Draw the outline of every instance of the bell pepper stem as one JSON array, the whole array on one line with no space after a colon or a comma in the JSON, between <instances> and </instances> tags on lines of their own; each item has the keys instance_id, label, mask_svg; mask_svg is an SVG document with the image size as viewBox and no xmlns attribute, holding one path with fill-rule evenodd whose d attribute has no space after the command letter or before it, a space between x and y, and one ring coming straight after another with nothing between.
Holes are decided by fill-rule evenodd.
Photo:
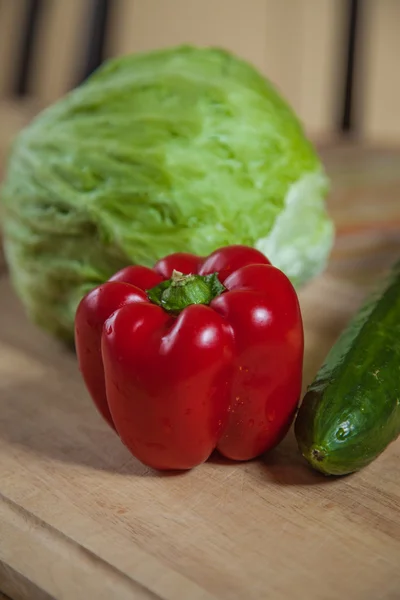
<instances>
[{"instance_id":1,"label":"bell pepper stem","mask_svg":"<svg viewBox=\"0 0 400 600\"><path fill-rule=\"evenodd\" d=\"M162 282L149 290L145 290L150 301L160 306L169 312L178 314L188 306L194 304L203 304L207 305L217 296L224 292L226 288L221 284L218 278L218 273L214 273L204 276L193 274L186 275L178 271L174 270L170 279Z\"/></svg>"}]
</instances>

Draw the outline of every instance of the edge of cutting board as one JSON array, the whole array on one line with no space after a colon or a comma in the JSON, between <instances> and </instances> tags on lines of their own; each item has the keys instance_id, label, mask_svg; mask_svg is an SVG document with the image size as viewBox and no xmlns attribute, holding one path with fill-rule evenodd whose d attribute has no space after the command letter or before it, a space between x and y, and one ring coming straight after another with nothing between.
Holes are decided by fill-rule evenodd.
<instances>
[{"instance_id":1,"label":"edge of cutting board","mask_svg":"<svg viewBox=\"0 0 400 600\"><path fill-rule=\"evenodd\" d=\"M150 589L155 574L151 567L147 572L149 581L139 582L120 571L115 567L46 523L0 494L0 530L7 531L9 537L18 548L17 557L12 547L3 547L0 551L0 600L2 591L15 600L49 600L53 598L66 598L65 593L73 580L75 589L81 589L84 595L74 596L74 600L86 600L90 597L99 600L114 598L121 600L163 600L164 597ZM159 573L162 579L180 579L176 583L177 596L197 600L212 600L215 598L159 562ZM132 551L138 563L148 563L154 568L154 558L136 547ZM49 577L50 564L52 577Z\"/></svg>"}]
</instances>

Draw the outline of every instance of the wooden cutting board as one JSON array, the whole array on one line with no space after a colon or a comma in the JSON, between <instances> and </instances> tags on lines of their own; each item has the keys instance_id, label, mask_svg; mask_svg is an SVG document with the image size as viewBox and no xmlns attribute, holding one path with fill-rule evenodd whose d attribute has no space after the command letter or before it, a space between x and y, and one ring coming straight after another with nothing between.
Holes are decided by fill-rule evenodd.
<instances>
[{"instance_id":1,"label":"wooden cutting board","mask_svg":"<svg viewBox=\"0 0 400 600\"><path fill-rule=\"evenodd\" d=\"M400 599L400 440L392 444L377 461L358 474L339 479L325 478L311 471L299 455L292 432L279 448L257 461L234 465L216 457L193 471L179 475L159 475L136 462L97 415L79 378L75 356L28 323L5 275L0 279L0 590L15 599L107 600L111 599L220 600L298 599L329 600L344 597L353 600ZM327 271L302 290L300 295L306 330L305 385L309 383L333 342L383 270L400 254L400 154L337 148L323 153L334 183L329 206L338 228L336 245Z\"/></svg>"}]
</instances>

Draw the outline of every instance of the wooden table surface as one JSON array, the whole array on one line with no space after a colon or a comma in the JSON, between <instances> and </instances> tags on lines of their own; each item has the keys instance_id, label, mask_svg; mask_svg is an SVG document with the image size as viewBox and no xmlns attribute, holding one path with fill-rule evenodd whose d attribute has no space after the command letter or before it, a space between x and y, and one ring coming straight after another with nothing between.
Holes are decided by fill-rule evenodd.
<instances>
[{"instance_id":1,"label":"wooden table surface","mask_svg":"<svg viewBox=\"0 0 400 600\"><path fill-rule=\"evenodd\" d=\"M230 464L216 457L193 471L179 475L159 475L136 462L95 412L80 380L74 355L28 323L4 273L0 280L0 590L14 599L110 600L115 599L212 600L294 600L305 598L309 600L399 600L400 592L400 440L392 444L380 458L362 472L340 479L325 478L311 471L299 455L292 432L278 448L261 459L244 464ZM335 339L383 270L400 254L400 152L337 147L322 152L334 183L328 207L337 225L337 239L327 271L304 288L300 295L306 333L304 384L309 383Z\"/></svg>"}]
</instances>

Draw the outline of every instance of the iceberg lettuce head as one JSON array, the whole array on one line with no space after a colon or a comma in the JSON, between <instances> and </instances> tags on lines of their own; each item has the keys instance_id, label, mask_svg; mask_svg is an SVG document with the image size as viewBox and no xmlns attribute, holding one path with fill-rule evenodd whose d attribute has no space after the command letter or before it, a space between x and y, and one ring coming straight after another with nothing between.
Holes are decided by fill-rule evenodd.
<instances>
[{"instance_id":1,"label":"iceberg lettuce head","mask_svg":"<svg viewBox=\"0 0 400 600\"><path fill-rule=\"evenodd\" d=\"M132 262L152 266L157 259L171 252L184 251L204 255L227 244L248 244L261 250L299 286L324 268L333 241L333 227L323 205L329 184L314 148L306 138L298 119L273 86L251 66L224 50L184 46L114 59L104 64L87 81L40 114L16 139L10 154L6 178L1 192L5 251L14 285L32 319L59 337L72 339L75 309L82 295L122 267Z\"/></svg>"}]
</instances>

